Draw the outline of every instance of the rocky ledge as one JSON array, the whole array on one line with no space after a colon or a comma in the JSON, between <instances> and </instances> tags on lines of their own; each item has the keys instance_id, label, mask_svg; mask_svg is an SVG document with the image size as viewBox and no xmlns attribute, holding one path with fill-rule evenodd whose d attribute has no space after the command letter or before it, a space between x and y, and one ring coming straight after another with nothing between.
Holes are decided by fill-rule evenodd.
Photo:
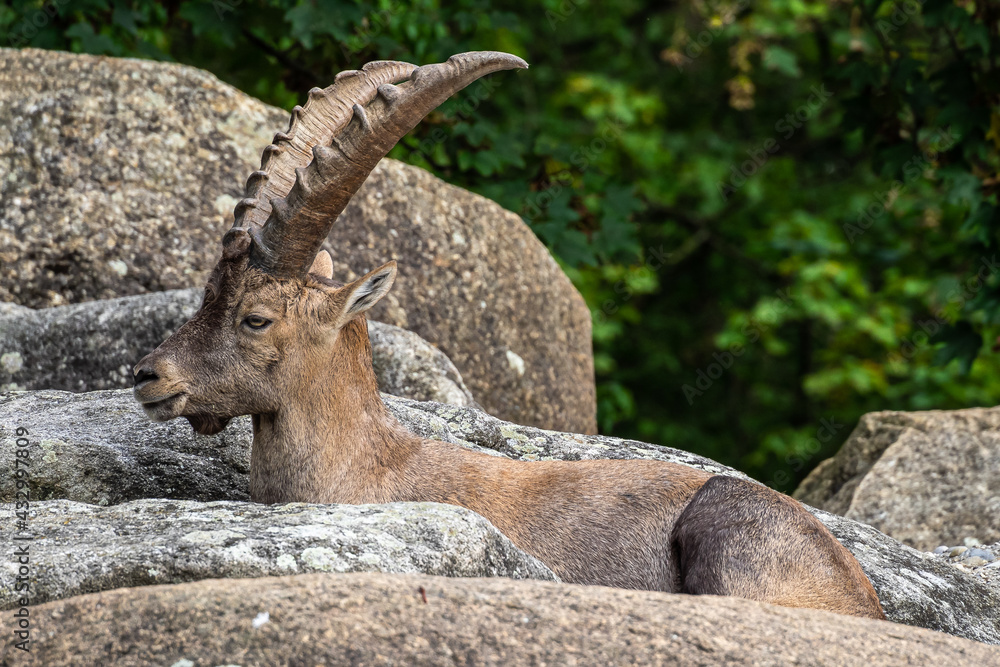
<instances>
[{"instance_id":1,"label":"rocky ledge","mask_svg":"<svg viewBox=\"0 0 1000 667\"><path fill-rule=\"evenodd\" d=\"M288 664L315 665L667 665L810 665L888 667L908 665L982 666L996 664L996 648L940 633L809 609L788 609L736 598L684 595L502 579L455 579L418 575L378 574L308 574L247 580L209 580L177 585L114 590L45 604L32 609L35 640L30 654L19 655L17 664L76 667L80 662L80 647L99 647L106 664L195 666ZM4 633L6 657L13 651L8 633Z\"/></svg>"},{"instance_id":2,"label":"rocky ledge","mask_svg":"<svg viewBox=\"0 0 1000 667\"><path fill-rule=\"evenodd\" d=\"M545 565L520 550L483 517L461 507L431 503L397 503L385 505L334 505L290 504L269 506L246 502L201 502L147 499L105 508L63 500L35 502L29 524L33 583L31 605L102 590L218 578L236 578L316 572L358 572L421 573L455 577L499 577L558 580ZM19 564L9 559L0 565L0 609L17 608L21 595L13 587ZM15 526L12 509L0 511L4 525Z\"/></svg>"},{"instance_id":3,"label":"rocky ledge","mask_svg":"<svg viewBox=\"0 0 1000 667\"><path fill-rule=\"evenodd\" d=\"M184 421L151 424L126 390L81 394L61 392L16 392L0 396L0 466L11 469L15 428L28 428L32 459L31 486L33 497L113 504L151 497L203 500L246 499L251 432L248 419L234 420L222 433L208 438L194 434ZM890 621L928 628L987 643L1000 644L1000 588L935 556L905 546L865 524L818 510L812 510L854 555L872 582ZM386 402L398 419L413 432L498 455L525 460L560 459L642 458L675 462L726 475L742 475L715 462L679 450L605 437L560 433L503 422L475 409L386 397ZM9 501L14 494L10 478L0 479L0 499ZM240 532L239 528L219 522L215 529Z\"/></svg>"}]
</instances>

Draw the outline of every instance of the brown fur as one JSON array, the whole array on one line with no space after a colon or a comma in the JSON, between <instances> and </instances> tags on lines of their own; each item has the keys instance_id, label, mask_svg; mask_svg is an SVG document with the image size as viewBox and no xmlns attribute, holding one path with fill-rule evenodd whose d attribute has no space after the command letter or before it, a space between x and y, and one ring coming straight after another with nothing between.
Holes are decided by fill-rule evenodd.
<instances>
[{"instance_id":1,"label":"brown fur","mask_svg":"<svg viewBox=\"0 0 1000 667\"><path fill-rule=\"evenodd\" d=\"M378 392L364 312L386 292L396 273L392 264L340 288L325 275L279 280L248 266L245 246L228 247L212 277L204 305L194 318L137 366L135 395L154 419L165 420L184 415L202 432L216 432L235 415L253 414L254 436L249 490L257 502L375 503L397 501L434 501L464 506L484 516L527 552L539 557L566 582L692 593L734 595L790 606L812 607L884 619L876 594L853 556L797 501L759 485L664 462L615 460L522 462L480 454L458 446L413 436L391 417ZM249 328L246 318L255 314L273 321L263 331ZM322 260L313 270L329 272Z\"/></svg>"}]
</instances>

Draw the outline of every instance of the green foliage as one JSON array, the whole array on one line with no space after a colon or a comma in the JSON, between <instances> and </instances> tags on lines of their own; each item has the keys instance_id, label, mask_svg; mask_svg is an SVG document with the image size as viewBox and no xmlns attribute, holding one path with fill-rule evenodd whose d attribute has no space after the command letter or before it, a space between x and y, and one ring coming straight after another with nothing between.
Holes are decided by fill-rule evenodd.
<instances>
[{"instance_id":1,"label":"green foliage","mask_svg":"<svg viewBox=\"0 0 1000 667\"><path fill-rule=\"evenodd\" d=\"M16 0L0 10L0 29L9 44L171 60L202 67L263 100L288 108L338 72L380 57L432 63L458 51L492 49L514 52L532 63L528 73L505 75L475 92L449 101L390 154L494 199L520 214L559 259L592 308L601 431L663 443L711 456L786 490L839 445L862 413L870 410L949 408L992 404L1000 386L998 362L988 343L1000 330L1000 291L997 210L1000 158L1000 10L994 4L964 0L894 3L869 0L723 0L675 5L629 0L617 3L547 0L527 11L521 2L396 0L227 0L156 3L137 0L61 0L47 5Z\"/></svg>"}]
</instances>

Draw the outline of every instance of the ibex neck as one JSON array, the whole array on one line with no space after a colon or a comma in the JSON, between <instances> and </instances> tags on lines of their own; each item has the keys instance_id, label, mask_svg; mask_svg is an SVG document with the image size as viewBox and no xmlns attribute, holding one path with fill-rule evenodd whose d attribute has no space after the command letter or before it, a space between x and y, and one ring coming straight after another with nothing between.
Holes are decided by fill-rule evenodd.
<instances>
[{"instance_id":1,"label":"ibex neck","mask_svg":"<svg viewBox=\"0 0 1000 667\"><path fill-rule=\"evenodd\" d=\"M250 489L252 500L265 503L288 502L364 503L397 500L408 461L419 448L419 440L395 421L381 399L371 362L371 349L365 320L360 318L343 327L330 359L313 360L301 368L295 393L273 414L255 415Z\"/></svg>"}]
</instances>

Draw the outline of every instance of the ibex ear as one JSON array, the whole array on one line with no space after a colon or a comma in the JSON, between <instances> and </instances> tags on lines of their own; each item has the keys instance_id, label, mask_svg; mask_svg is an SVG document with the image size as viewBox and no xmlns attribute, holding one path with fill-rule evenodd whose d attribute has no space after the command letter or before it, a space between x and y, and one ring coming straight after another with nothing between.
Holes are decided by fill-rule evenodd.
<instances>
[{"instance_id":1,"label":"ibex ear","mask_svg":"<svg viewBox=\"0 0 1000 667\"><path fill-rule=\"evenodd\" d=\"M391 261L372 271L363 277L341 288L340 293L344 299L344 305L339 318L338 326L341 326L358 315L368 310L384 297L391 287L395 279L397 272L396 261Z\"/></svg>"},{"instance_id":2,"label":"ibex ear","mask_svg":"<svg viewBox=\"0 0 1000 667\"><path fill-rule=\"evenodd\" d=\"M310 268L308 273L332 280L333 272L333 262L332 257L328 251L324 249L319 251Z\"/></svg>"}]
</instances>

